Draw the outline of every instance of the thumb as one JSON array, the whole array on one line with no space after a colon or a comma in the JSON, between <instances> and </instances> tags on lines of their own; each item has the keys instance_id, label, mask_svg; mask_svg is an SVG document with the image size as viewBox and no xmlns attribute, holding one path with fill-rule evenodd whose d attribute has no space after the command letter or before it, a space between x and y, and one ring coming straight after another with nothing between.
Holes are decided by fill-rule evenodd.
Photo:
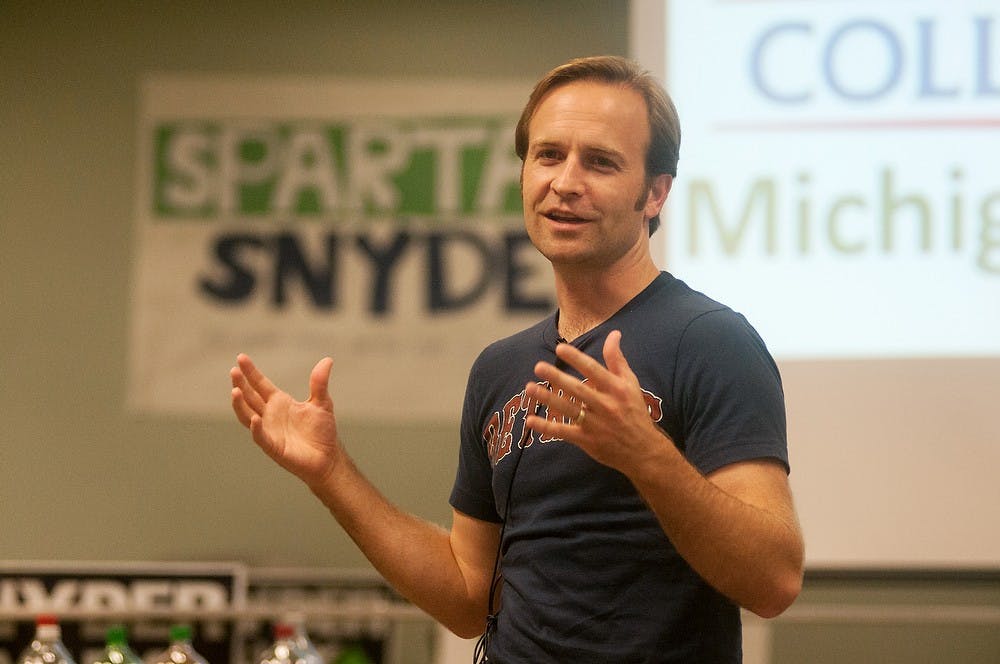
<instances>
[{"instance_id":1,"label":"thumb","mask_svg":"<svg viewBox=\"0 0 1000 664\"><path fill-rule=\"evenodd\" d=\"M310 374L309 383L309 401L326 401L330 400L328 387L332 369L333 361L330 357L324 357L315 365Z\"/></svg>"},{"instance_id":2,"label":"thumb","mask_svg":"<svg viewBox=\"0 0 1000 664\"><path fill-rule=\"evenodd\" d=\"M631 370L629 365L621 350L620 342L623 334L618 330L613 330L607 335L603 348L603 354L606 366L611 373L620 377L631 374Z\"/></svg>"}]
</instances>

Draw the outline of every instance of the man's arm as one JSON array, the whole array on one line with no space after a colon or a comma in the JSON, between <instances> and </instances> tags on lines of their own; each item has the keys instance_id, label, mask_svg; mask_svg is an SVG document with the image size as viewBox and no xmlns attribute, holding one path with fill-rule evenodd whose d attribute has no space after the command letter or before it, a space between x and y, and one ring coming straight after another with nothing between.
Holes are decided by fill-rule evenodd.
<instances>
[{"instance_id":1,"label":"man's arm","mask_svg":"<svg viewBox=\"0 0 1000 664\"><path fill-rule=\"evenodd\" d=\"M494 558L499 542L499 524L478 520L453 509L452 527L449 531L401 510L392 504L348 461L325 485L310 487L379 572L398 592L461 637L470 638L482 634L486 622L489 584L492 576Z\"/></svg>"},{"instance_id":2,"label":"man's arm","mask_svg":"<svg viewBox=\"0 0 1000 664\"><path fill-rule=\"evenodd\" d=\"M549 408L548 418L531 416L526 424L536 431L574 443L599 462L619 470L629 478L650 507L680 554L708 583L740 605L764 617L775 617L791 604L801 589L804 553L802 540L783 465L769 460L744 461L726 466L705 477L697 471L650 418L637 380L620 350L620 332L611 332L603 348L606 367L574 347L562 343L557 349L558 357L581 373L586 383L541 361L536 367L536 374L554 389L529 383L527 394ZM584 416L580 418L582 404L587 404Z\"/></svg>"},{"instance_id":3,"label":"man's arm","mask_svg":"<svg viewBox=\"0 0 1000 664\"><path fill-rule=\"evenodd\" d=\"M364 477L340 444L328 384L333 361L326 357L318 363L310 375L310 398L303 402L296 401L269 381L244 354L231 371L233 408L239 421L249 429L255 442L276 462L300 478L323 503L375 567L397 591L461 637L474 637L484 630L494 558L499 542L499 525L475 519L454 510L450 532L395 507Z\"/></svg>"},{"instance_id":4,"label":"man's arm","mask_svg":"<svg viewBox=\"0 0 1000 664\"><path fill-rule=\"evenodd\" d=\"M659 445L667 454L638 468L629 476L680 553L699 574L718 590L743 607L765 618L775 617L789 607L801 590L803 563L803 542L793 507L785 469L781 464L768 460L743 461L726 466L704 477L684 459L673 444Z\"/></svg>"}]
</instances>

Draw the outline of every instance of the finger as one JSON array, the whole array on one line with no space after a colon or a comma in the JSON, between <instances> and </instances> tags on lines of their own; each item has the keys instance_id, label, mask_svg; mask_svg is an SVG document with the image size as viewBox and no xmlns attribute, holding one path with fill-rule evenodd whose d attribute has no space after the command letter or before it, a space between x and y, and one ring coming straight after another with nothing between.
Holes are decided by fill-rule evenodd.
<instances>
[{"instance_id":1,"label":"finger","mask_svg":"<svg viewBox=\"0 0 1000 664\"><path fill-rule=\"evenodd\" d=\"M581 393L583 383L575 377L560 370L547 362L538 362L535 367L535 374L543 384L533 383L528 383L528 394L550 410L556 409L561 413L568 412L568 401Z\"/></svg>"},{"instance_id":2,"label":"finger","mask_svg":"<svg viewBox=\"0 0 1000 664\"><path fill-rule=\"evenodd\" d=\"M243 373L239 367L233 367L230 372L231 380L233 387L240 390L244 404L257 413L262 413L265 405L263 400L253 387L249 385Z\"/></svg>"},{"instance_id":3,"label":"finger","mask_svg":"<svg viewBox=\"0 0 1000 664\"><path fill-rule=\"evenodd\" d=\"M274 457L275 453L275 446L264 430L263 421L259 415L253 414L250 420L249 428L253 439L258 446L268 455Z\"/></svg>"},{"instance_id":4,"label":"finger","mask_svg":"<svg viewBox=\"0 0 1000 664\"><path fill-rule=\"evenodd\" d=\"M603 348L603 355L607 369L613 374L620 377L626 377L632 374L631 369L621 349L621 345L622 333L618 330L613 330L606 338Z\"/></svg>"},{"instance_id":5,"label":"finger","mask_svg":"<svg viewBox=\"0 0 1000 664\"><path fill-rule=\"evenodd\" d=\"M606 365L612 375L618 379L620 386L627 391L642 390L638 378L632 370L621 348L622 334L620 330L614 330L607 336L603 349L603 353Z\"/></svg>"},{"instance_id":6,"label":"finger","mask_svg":"<svg viewBox=\"0 0 1000 664\"><path fill-rule=\"evenodd\" d=\"M608 371L599 361L573 346L569 344L559 344L556 348L556 353L558 357L578 371L580 375L586 378L599 390L607 384Z\"/></svg>"},{"instance_id":7,"label":"finger","mask_svg":"<svg viewBox=\"0 0 1000 664\"><path fill-rule=\"evenodd\" d=\"M257 368L248 356L242 353L237 356L237 363L248 384L261 398L265 402L269 399L272 394L277 391L276 386L261 372Z\"/></svg>"},{"instance_id":8,"label":"finger","mask_svg":"<svg viewBox=\"0 0 1000 664\"><path fill-rule=\"evenodd\" d=\"M572 420L564 420L563 418L553 417L550 415L547 419L538 415L530 415L526 420L526 424L530 429L538 434L549 438L566 440L571 441L580 439L582 432L581 428L574 425Z\"/></svg>"},{"instance_id":9,"label":"finger","mask_svg":"<svg viewBox=\"0 0 1000 664\"><path fill-rule=\"evenodd\" d=\"M526 388L526 395L535 401L546 409L547 415L550 419L572 421L577 418L582 407L583 400L578 394L572 394L561 388L537 383L527 383ZM571 379L581 386L585 385L575 379Z\"/></svg>"},{"instance_id":10,"label":"finger","mask_svg":"<svg viewBox=\"0 0 1000 664\"><path fill-rule=\"evenodd\" d=\"M544 361L538 361L534 367L534 373L540 380L549 384L556 388L561 388L565 390L576 386L582 384L582 381L577 377L563 371L552 364Z\"/></svg>"},{"instance_id":11,"label":"finger","mask_svg":"<svg viewBox=\"0 0 1000 664\"><path fill-rule=\"evenodd\" d=\"M237 387L233 387L231 394L231 402L232 408L239 422L246 427L250 429L251 418L256 414L247 404L243 392Z\"/></svg>"},{"instance_id":12,"label":"finger","mask_svg":"<svg viewBox=\"0 0 1000 664\"><path fill-rule=\"evenodd\" d=\"M535 366L535 373L543 382L547 382L556 391L562 391L572 402L586 402L594 405L598 402L602 389L595 378L588 376L583 380L563 371L548 362L538 362ZM599 363L593 362L596 366L600 367Z\"/></svg>"},{"instance_id":13,"label":"finger","mask_svg":"<svg viewBox=\"0 0 1000 664\"><path fill-rule=\"evenodd\" d=\"M325 357L318 362L311 371L309 381L309 387L310 401L325 401L330 400L329 391L329 382L333 364L333 360L329 357Z\"/></svg>"}]
</instances>

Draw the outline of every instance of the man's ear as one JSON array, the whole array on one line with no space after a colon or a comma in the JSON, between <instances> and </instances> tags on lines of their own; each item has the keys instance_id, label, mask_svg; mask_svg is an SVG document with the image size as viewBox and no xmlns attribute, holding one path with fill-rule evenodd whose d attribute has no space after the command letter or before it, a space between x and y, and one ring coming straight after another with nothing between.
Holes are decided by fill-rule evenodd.
<instances>
[{"instance_id":1,"label":"man's ear","mask_svg":"<svg viewBox=\"0 0 1000 664\"><path fill-rule=\"evenodd\" d=\"M644 218L649 219L659 214L667 198L672 186L673 176L666 174L659 174L650 179L647 195L644 204Z\"/></svg>"}]
</instances>

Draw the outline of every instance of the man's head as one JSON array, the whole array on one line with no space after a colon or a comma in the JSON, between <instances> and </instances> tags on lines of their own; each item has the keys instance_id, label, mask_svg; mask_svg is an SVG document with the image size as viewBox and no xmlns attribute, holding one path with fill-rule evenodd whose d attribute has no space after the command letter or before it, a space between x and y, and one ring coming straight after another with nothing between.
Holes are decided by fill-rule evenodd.
<instances>
[{"instance_id":1,"label":"man's head","mask_svg":"<svg viewBox=\"0 0 1000 664\"><path fill-rule=\"evenodd\" d=\"M572 60L552 70L535 85L515 130L515 151L523 161L527 154L530 122L539 104L548 92L563 85L578 81L593 81L626 87L636 91L645 100L650 132L650 140L646 153L645 166L647 179L664 173L676 177L680 140L680 128L677 112L667 93L655 78L633 61L617 56L596 56ZM659 214L649 220L649 234L653 233L659 225Z\"/></svg>"}]
</instances>

